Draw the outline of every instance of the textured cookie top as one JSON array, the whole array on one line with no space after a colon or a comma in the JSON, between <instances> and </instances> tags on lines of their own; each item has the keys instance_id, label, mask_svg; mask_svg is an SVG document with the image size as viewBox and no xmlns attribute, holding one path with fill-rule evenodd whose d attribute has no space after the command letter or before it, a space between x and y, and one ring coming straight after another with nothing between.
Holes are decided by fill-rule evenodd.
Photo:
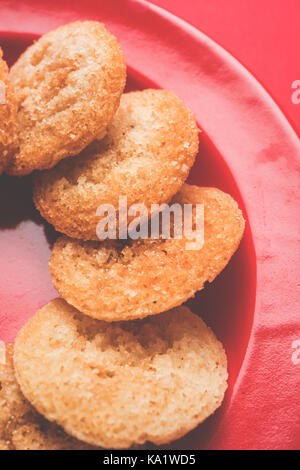
<instances>
[{"instance_id":1,"label":"textured cookie top","mask_svg":"<svg viewBox=\"0 0 300 470\"><path fill-rule=\"evenodd\" d=\"M76 450L93 449L92 447L69 436L59 427L55 424L49 422L43 417L31 406L22 393L15 377L13 365L13 345L8 345L6 349L6 364L0 363L0 450Z\"/></svg>"},{"instance_id":2,"label":"textured cookie top","mask_svg":"<svg viewBox=\"0 0 300 470\"><path fill-rule=\"evenodd\" d=\"M205 281L212 282L228 262L238 246L244 230L244 219L235 201L227 194L215 188L202 188L185 184L172 201L181 204L204 204L204 246L199 250L187 250L187 239L151 240L142 240L130 241L125 244L120 241L84 242L64 237L59 238L53 249L49 265L54 285L62 297L82 312L95 318L108 321L125 320L156 314L182 304L197 291L203 288Z\"/></svg>"},{"instance_id":3,"label":"textured cookie top","mask_svg":"<svg viewBox=\"0 0 300 470\"><path fill-rule=\"evenodd\" d=\"M187 109L179 98L169 91L148 89L143 91L127 93L122 96L120 106L108 130L107 136L101 141L95 141L78 156L64 161L51 170L37 175L35 180L34 199L36 206L43 216L59 231L72 237L89 240L97 240L96 229L99 218L96 214L97 208L102 204L112 204L118 212L119 196L127 196L128 206L137 203L142 203L149 207L154 203L168 202L179 189L187 177L198 150L198 130L192 113Z\"/></svg>"},{"instance_id":4,"label":"textured cookie top","mask_svg":"<svg viewBox=\"0 0 300 470\"><path fill-rule=\"evenodd\" d=\"M15 96L13 90L13 88L8 79L8 67L6 63L2 58L3 54L0 47L0 175L5 168L6 168L12 148L13 140L15 136L16 125L17 107Z\"/></svg>"},{"instance_id":5,"label":"textured cookie top","mask_svg":"<svg viewBox=\"0 0 300 470\"><path fill-rule=\"evenodd\" d=\"M36 169L44 169L52 167L63 158L77 154L95 138L102 138L119 104L120 97L125 85L126 73L123 55L116 38L109 33L101 23L90 21L72 23L61 27L43 36L24 52L10 71L10 78L14 86L19 109L18 114L18 140L15 145L13 158L9 170L10 174L21 175L29 173Z\"/></svg>"},{"instance_id":6,"label":"textured cookie top","mask_svg":"<svg viewBox=\"0 0 300 470\"><path fill-rule=\"evenodd\" d=\"M56 299L40 310L28 323L18 335L15 345L14 361L17 378L25 395L43 415L63 426L67 432L86 442L108 448L128 448L132 443L141 444L147 441L162 444L180 437L205 419L220 406L227 386L227 365L226 356L221 344L204 322L185 307L178 308L161 315L135 322L109 323L94 320L81 314L61 299Z\"/></svg>"}]
</instances>

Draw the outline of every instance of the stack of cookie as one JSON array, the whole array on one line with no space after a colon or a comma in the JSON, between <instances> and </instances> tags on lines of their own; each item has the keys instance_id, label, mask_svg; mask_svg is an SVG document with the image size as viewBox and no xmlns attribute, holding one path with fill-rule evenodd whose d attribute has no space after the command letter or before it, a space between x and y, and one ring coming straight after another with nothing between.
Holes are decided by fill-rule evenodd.
<instances>
[{"instance_id":1,"label":"stack of cookie","mask_svg":"<svg viewBox=\"0 0 300 470\"><path fill-rule=\"evenodd\" d=\"M0 447L5 448L129 448L149 441L157 445L165 444L184 435L213 413L221 405L227 386L227 362L223 346L202 320L182 304L222 271L239 245L244 229L244 219L236 203L230 196L215 188L201 188L184 183L198 153L198 129L192 114L177 96L166 90L147 90L123 94L126 78L124 58L118 42L99 22L78 22L67 25L47 34L26 50L11 70L9 76L15 95L5 107L7 116L15 115L15 123L7 117L6 143L2 152L8 174L22 176L33 172L33 196L35 205L45 219L63 234L54 245L50 261L52 281L61 297L51 302L35 314L18 335L13 351L9 347L7 365L0 367L0 399L4 404L4 419L0 418ZM198 224L196 206L203 207L204 244L187 248L190 238L186 232L177 237L177 217L170 218L170 237L164 237L159 221L155 238L127 237L135 223L134 211L123 214L120 203L126 199L126 206L144 213L144 224L148 223L147 214L155 208L158 221L161 209L171 204L182 209L189 204L193 209L184 219L193 228ZM99 208L114 208L115 219L107 222L113 239L99 240Z\"/></svg>"}]
</instances>

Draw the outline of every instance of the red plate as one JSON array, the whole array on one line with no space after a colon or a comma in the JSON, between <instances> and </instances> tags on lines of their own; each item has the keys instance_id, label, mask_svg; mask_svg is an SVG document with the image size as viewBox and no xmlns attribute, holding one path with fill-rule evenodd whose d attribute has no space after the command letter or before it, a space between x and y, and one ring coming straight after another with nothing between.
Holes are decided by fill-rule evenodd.
<instances>
[{"instance_id":1,"label":"red plate","mask_svg":"<svg viewBox=\"0 0 300 470\"><path fill-rule=\"evenodd\" d=\"M0 38L7 59L11 64L26 46L39 35L62 24L78 19L102 20L121 42L128 66L128 89L146 88L150 86L168 88L177 93L194 112L202 130L199 155L190 177L190 183L216 186L232 194L239 202L247 219L247 229L240 248L226 269L215 281L190 302L193 310L203 314L225 345L229 360L230 383L225 403L215 415L185 437L167 447L177 449L297 449L300 445L300 327L299 314L300 286L297 277L300 267L299 244L299 212L297 200L300 184L300 154L299 139L281 112L266 92L242 66L218 45L194 28L159 8L142 1L126 0L102 1L48 0L41 3L26 0L16 3L1 1ZM0 340L12 341L19 329L36 310L57 295L51 283L47 265L51 245L56 235L52 228L45 224L32 207L29 177L19 180L3 176L0 180L1 203L0 214Z\"/></svg>"}]
</instances>

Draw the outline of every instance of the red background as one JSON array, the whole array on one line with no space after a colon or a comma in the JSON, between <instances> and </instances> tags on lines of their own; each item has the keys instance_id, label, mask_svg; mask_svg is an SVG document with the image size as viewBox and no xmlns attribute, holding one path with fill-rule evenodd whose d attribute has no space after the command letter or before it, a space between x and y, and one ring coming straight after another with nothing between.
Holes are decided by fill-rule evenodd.
<instances>
[{"instance_id":1,"label":"red background","mask_svg":"<svg viewBox=\"0 0 300 470\"><path fill-rule=\"evenodd\" d=\"M291 98L292 92L291 85L294 80L300 80L300 0L150 0L155 4L164 8L187 21L215 40L240 61L265 87L279 105L296 130L300 135L300 103L296 105L292 103Z\"/></svg>"}]
</instances>

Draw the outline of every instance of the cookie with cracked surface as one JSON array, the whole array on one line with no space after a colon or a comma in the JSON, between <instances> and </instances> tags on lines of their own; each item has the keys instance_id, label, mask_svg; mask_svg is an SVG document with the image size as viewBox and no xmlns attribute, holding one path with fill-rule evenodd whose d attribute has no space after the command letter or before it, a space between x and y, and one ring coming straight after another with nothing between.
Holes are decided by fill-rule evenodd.
<instances>
[{"instance_id":1,"label":"cookie with cracked surface","mask_svg":"<svg viewBox=\"0 0 300 470\"><path fill-rule=\"evenodd\" d=\"M14 361L17 378L24 394L43 415L61 425L68 433L91 444L107 448L128 448L133 444L140 445L147 441L160 445L180 437L195 427L210 415L221 405L227 385L227 363L225 351L213 333L200 318L184 306L160 315L132 322L108 323L92 319L80 313L61 299L56 299L37 312L24 327L16 339Z\"/></svg>"},{"instance_id":2,"label":"cookie with cracked surface","mask_svg":"<svg viewBox=\"0 0 300 470\"><path fill-rule=\"evenodd\" d=\"M0 47L0 174L5 170L9 160L15 136L17 112L17 105L13 88L8 78L8 67L6 63L3 59L3 53Z\"/></svg>"},{"instance_id":3,"label":"cookie with cracked surface","mask_svg":"<svg viewBox=\"0 0 300 470\"><path fill-rule=\"evenodd\" d=\"M91 450L95 448L68 435L57 425L48 421L35 410L23 395L17 382L15 376L13 364L13 345L6 345L6 359L5 363L0 363L0 450Z\"/></svg>"},{"instance_id":4,"label":"cookie with cracked surface","mask_svg":"<svg viewBox=\"0 0 300 470\"><path fill-rule=\"evenodd\" d=\"M115 37L100 23L93 21L81 21L65 25L44 35L23 53L11 69L9 76L14 86L18 105L17 129L18 135L13 151L12 159L8 169L9 174L21 176L30 173L36 169L40 170L53 167L62 159L77 154L96 138L102 138L119 105L120 98L125 85L126 70L122 51Z\"/></svg>"},{"instance_id":5,"label":"cookie with cracked surface","mask_svg":"<svg viewBox=\"0 0 300 470\"><path fill-rule=\"evenodd\" d=\"M206 281L211 282L223 270L238 247L244 230L244 218L237 204L231 196L215 188L202 188L185 184L171 202L181 204L192 204L194 209L193 224L195 220L195 204L204 204L204 245L188 246L189 241L183 234L183 238L132 240L127 242L107 240L103 242L85 242L65 237L58 238L53 248L49 264L52 280L60 295L69 303L85 314L95 318L107 321L129 320L159 313L180 305L204 287Z\"/></svg>"},{"instance_id":6,"label":"cookie with cracked surface","mask_svg":"<svg viewBox=\"0 0 300 470\"><path fill-rule=\"evenodd\" d=\"M177 96L167 90L148 90L127 93L122 96L120 106L108 130L107 136L101 141L95 141L78 156L61 162L53 169L36 175L34 190L34 202L41 215L59 231L73 238L89 240L97 240L96 227L100 219L96 209L101 205L108 204L114 207L118 219L119 196L127 196L127 205L142 203L148 208L153 204L167 203L183 184L195 159L198 149L198 129L192 114Z\"/></svg>"}]
</instances>

